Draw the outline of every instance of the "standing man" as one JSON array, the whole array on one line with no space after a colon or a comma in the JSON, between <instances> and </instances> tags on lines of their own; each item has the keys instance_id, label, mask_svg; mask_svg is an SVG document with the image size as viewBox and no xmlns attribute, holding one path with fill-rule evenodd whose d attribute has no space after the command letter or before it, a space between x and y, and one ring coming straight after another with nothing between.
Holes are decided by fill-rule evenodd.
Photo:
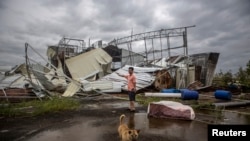
<instances>
[{"instance_id":1,"label":"standing man","mask_svg":"<svg viewBox=\"0 0 250 141\"><path fill-rule=\"evenodd\" d=\"M127 75L122 75L118 73L117 73L118 75L126 78L127 80L128 85L127 83L127 85L129 98L130 104L130 108L129 108L131 112L135 112L135 101L136 85L136 76L134 74L134 69L133 67L129 67L129 71L128 69L129 74Z\"/></svg>"}]
</instances>

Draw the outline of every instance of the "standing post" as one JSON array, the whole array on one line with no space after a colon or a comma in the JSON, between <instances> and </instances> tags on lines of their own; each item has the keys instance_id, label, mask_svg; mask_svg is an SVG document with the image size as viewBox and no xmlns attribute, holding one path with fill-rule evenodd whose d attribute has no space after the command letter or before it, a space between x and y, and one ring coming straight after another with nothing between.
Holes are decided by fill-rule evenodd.
<instances>
[{"instance_id":1,"label":"standing post","mask_svg":"<svg viewBox=\"0 0 250 141\"><path fill-rule=\"evenodd\" d=\"M170 44L169 33L167 36L167 41L168 53L168 54L169 59L171 55L170 50Z\"/></svg>"},{"instance_id":2,"label":"standing post","mask_svg":"<svg viewBox=\"0 0 250 141\"><path fill-rule=\"evenodd\" d=\"M144 38L145 47L146 57L146 65L148 62L148 55L146 43L146 39Z\"/></svg>"},{"instance_id":3,"label":"standing post","mask_svg":"<svg viewBox=\"0 0 250 141\"><path fill-rule=\"evenodd\" d=\"M187 74L186 79L186 87L189 83L189 62L188 51L187 36L187 29L185 26L185 29L183 33L184 45L184 51L186 59Z\"/></svg>"},{"instance_id":4,"label":"standing post","mask_svg":"<svg viewBox=\"0 0 250 141\"><path fill-rule=\"evenodd\" d=\"M63 63L64 61L63 66L63 70L66 75L66 66L65 68L66 61L64 60L66 60L65 56L66 52L66 44L65 46L66 42L64 37L63 40Z\"/></svg>"},{"instance_id":5,"label":"standing post","mask_svg":"<svg viewBox=\"0 0 250 141\"><path fill-rule=\"evenodd\" d=\"M155 65L155 59L154 48L153 39L152 37L152 42L153 54L153 61Z\"/></svg>"},{"instance_id":6,"label":"standing post","mask_svg":"<svg viewBox=\"0 0 250 141\"><path fill-rule=\"evenodd\" d=\"M130 48L131 54L129 55L133 54L132 55L130 58L132 59L132 65L134 65L134 53L132 51L132 45L133 31L133 27L131 30L131 35Z\"/></svg>"},{"instance_id":7,"label":"standing post","mask_svg":"<svg viewBox=\"0 0 250 141\"><path fill-rule=\"evenodd\" d=\"M168 58L169 60L171 55L170 52L170 45L169 32L167 35L167 42L168 54ZM166 67L170 64L166 64L166 66L164 67ZM171 74L172 76L172 72L171 70Z\"/></svg>"},{"instance_id":8,"label":"standing post","mask_svg":"<svg viewBox=\"0 0 250 141\"><path fill-rule=\"evenodd\" d=\"M161 59L163 55L162 54L162 44L161 35L162 29L160 32L160 41L161 53ZM162 64L161 63L161 65L162 65Z\"/></svg>"}]
</instances>

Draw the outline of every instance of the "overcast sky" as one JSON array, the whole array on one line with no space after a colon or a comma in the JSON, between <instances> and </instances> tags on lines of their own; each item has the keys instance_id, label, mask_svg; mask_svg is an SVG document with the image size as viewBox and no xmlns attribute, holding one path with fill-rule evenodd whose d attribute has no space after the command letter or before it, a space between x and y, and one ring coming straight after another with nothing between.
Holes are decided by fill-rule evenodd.
<instances>
[{"instance_id":1,"label":"overcast sky","mask_svg":"<svg viewBox=\"0 0 250 141\"><path fill-rule=\"evenodd\" d=\"M195 25L196 27L188 29L188 38L189 54L203 52L217 52L221 54L217 65L217 73L220 69L224 71L231 70L235 73L240 66L245 67L250 57L250 0L168 0L67 0L0 0L0 66L5 65L16 65L24 62L25 49L24 46L26 41L45 57L47 46L57 44L63 36L88 40L89 38L94 41L99 39L108 42L116 38L130 35L132 27L134 33L163 29Z\"/></svg>"}]
</instances>

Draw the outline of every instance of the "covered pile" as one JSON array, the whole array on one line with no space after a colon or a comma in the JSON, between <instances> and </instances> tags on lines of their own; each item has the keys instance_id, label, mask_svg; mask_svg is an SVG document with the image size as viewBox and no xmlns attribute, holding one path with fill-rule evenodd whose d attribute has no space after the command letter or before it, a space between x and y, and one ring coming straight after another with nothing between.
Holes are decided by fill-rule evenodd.
<instances>
[{"instance_id":1,"label":"covered pile","mask_svg":"<svg viewBox=\"0 0 250 141\"><path fill-rule=\"evenodd\" d=\"M161 101L157 102L153 102L148 105L148 109L147 113L149 117L162 118L172 118L177 119L190 120L194 120L195 116L194 110L190 106L186 105L183 105L182 103L171 101Z\"/></svg>"}]
</instances>

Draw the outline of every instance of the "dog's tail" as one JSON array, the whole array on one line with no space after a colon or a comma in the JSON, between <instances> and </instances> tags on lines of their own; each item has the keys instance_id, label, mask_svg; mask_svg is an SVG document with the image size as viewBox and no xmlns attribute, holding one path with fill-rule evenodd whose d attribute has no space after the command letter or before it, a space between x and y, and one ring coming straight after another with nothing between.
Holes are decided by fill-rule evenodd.
<instances>
[{"instance_id":1,"label":"dog's tail","mask_svg":"<svg viewBox=\"0 0 250 141\"><path fill-rule=\"evenodd\" d=\"M124 117L125 119L125 115L123 113L120 117L120 126L123 122Z\"/></svg>"}]
</instances>

